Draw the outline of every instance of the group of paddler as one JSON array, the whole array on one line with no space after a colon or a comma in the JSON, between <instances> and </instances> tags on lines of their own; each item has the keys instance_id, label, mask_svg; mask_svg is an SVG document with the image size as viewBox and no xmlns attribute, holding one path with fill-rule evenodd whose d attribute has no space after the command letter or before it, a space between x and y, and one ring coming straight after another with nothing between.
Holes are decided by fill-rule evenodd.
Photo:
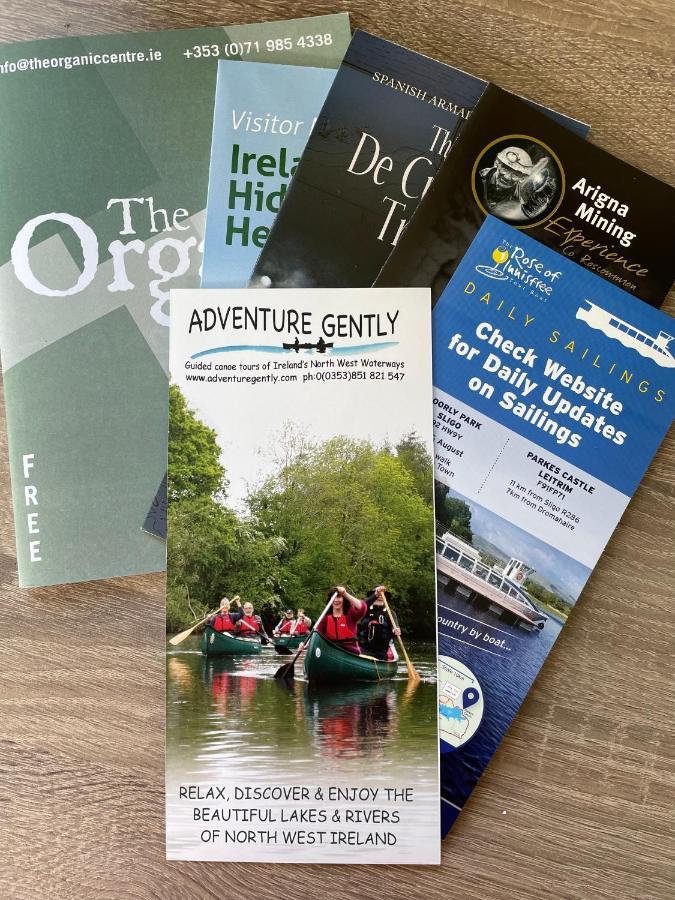
<instances>
[{"instance_id":1,"label":"group of paddler","mask_svg":"<svg viewBox=\"0 0 675 900\"><path fill-rule=\"evenodd\" d=\"M265 634L263 624L259 615L255 614L253 604L249 602L242 604L238 594L231 601L226 597L222 598L217 612L211 615L206 621L207 626L218 632L230 632L237 635L252 637L254 635ZM237 612L230 612L233 604L237 607Z\"/></svg>"},{"instance_id":2,"label":"group of paddler","mask_svg":"<svg viewBox=\"0 0 675 900\"><path fill-rule=\"evenodd\" d=\"M288 609L273 630L273 639L266 633L261 619L250 602L241 603L240 597L222 598L218 610L169 641L176 645L201 625L206 625L201 651L208 655L231 655L259 653L262 642L273 644L277 652L288 654L298 649L292 661L279 669L275 677L286 678L293 677L295 660L305 651L305 674L318 680L329 680L333 677L357 680L380 680L396 674L398 659L393 646L394 638L398 638L408 669L409 678L418 681L419 677L408 657L402 639L398 621L390 606L391 595L382 584L374 588L364 600L351 595L345 586L339 585L328 591L327 605L313 627L310 619L302 609Z\"/></svg>"},{"instance_id":3,"label":"group of paddler","mask_svg":"<svg viewBox=\"0 0 675 900\"><path fill-rule=\"evenodd\" d=\"M273 636L278 638L285 636L292 637L294 636L301 637L305 635L310 631L311 625L311 619L305 615L305 610L300 607L295 615L292 609L287 609L283 617L275 627L273 631Z\"/></svg>"}]
</instances>

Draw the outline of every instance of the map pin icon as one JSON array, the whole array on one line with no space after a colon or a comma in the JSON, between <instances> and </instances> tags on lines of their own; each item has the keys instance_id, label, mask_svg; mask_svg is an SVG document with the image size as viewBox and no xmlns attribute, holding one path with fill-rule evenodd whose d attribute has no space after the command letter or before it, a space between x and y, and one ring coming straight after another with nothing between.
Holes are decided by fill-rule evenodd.
<instances>
[{"instance_id":1,"label":"map pin icon","mask_svg":"<svg viewBox=\"0 0 675 900\"><path fill-rule=\"evenodd\" d=\"M464 709L466 709L477 703L480 698L479 691L474 688L470 687L463 690L462 701L462 705Z\"/></svg>"}]
</instances>

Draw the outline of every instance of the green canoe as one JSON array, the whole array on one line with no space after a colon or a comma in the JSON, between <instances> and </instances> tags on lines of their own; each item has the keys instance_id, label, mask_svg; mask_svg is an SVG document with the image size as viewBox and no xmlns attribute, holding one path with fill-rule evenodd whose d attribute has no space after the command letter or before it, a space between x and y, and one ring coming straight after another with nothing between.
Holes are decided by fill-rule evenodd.
<instances>
[{"instance_id":1,"label":"green canoe","mask_svg":"<svg viewBox=\"0 0 675 900\"><path fill-rule=\"evenodd\" d=\"M302 643L306 640L308 635L306 633L303 635L281 635L273 640L274 647L277 653L284 655L288 655L293 651L298 649Z\"/></svg>"},{"instance_id":2,"label":"green canoe","mask_svg":"<svg viewBox=\"0 0 675 900\"><path fill-rule=\"evenodd\" d=\"M379 681L392 678L397 674L398 658L391 661L382 661L370 656L352 654L321 636L318 632L314 632L304 656L304 673L309 682L331 682L342 685L347 681Z\"/></svg>"},{"instance_id":3,"label":"green canoe","mask_svg":"<svg viewBox=\"0 0 675 900\"><path fill-rule=\"evenodd\" d=\"M201 652L208 656L239 655L256 655L261 653L261 642L259 637L248 638L238 637L226 632L219 632L208 626L204 630L201 643Z\"/></svg>"}]
</instances>

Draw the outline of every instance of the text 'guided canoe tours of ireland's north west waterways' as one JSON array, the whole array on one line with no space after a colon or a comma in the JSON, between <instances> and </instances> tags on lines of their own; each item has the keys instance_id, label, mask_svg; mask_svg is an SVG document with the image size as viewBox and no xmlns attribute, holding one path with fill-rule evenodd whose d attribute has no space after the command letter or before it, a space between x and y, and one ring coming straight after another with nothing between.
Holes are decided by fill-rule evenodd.
<instances>
[{"instance_id":1,"label":"text 'guided canoe tours of ireland's north west waterways'","mask_svg":"<svg viewBox=\"0 0 675 900\"><path fill-rule=\"evenodd\" d=\"M170 859L434 864L440 861L435 551L434 546L430 292L426 289L244 290L175 291L171 294L167 615L167 853Z\"/></svg>"}]
</instances>

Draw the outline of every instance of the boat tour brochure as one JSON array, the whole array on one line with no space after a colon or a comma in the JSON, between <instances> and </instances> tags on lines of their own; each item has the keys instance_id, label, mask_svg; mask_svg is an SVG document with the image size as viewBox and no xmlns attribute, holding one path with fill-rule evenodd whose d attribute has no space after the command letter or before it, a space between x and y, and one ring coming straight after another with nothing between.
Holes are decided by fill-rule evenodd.
<instances>
[{"instance_id":1,"label":"boat tour brochure","mask_svg":"<svg viewBox=\"0 0 675 900\"><path fill-rule=\"evenodd\" d=\"M431 287L434 300L433 333L435 480L439 650L439 699L443 834L450 828L517 712L673 418L675 365L673 320L659 310L675 275L671 245L675 233L673 189L576 137L513 96L490 85L376 283L381 286L399 284Z\"/></svg>"},{"instance_id":2,"label":"boat tour brochure","mask_svg":"<svg viewBox=\"0 0 675 900\"><path fill-rule=\"evenodd\" d=\"M0 47L0 113L7 137L0 146L0 178L3 184L3 215L0 225L0 329L19 577L22 587L83 580L164 569L166 547L141 528L165 469L169 287L199 285L217 62L220 57L336 69L350 38L347 14L241 26L65 38L6 45Z\"/></svg>"},{"instance_id":3,"label":"boat tour brochure","mask_svg":"<svg viewBox=\"0 0 675 900\"><path fill-rule=\"evenodd\" d=\"M251 287L371 286L405 226L485 90L488 82L363 31L356 31L306 147L282 207L254 269ZM568 126L585 135L589 129L585 124L551 112Z\"/></svg>"},{"instance_id":4,"label":"boat tour brochure","mask_svg":"<svg viewBox=\"0 0 675 900\"><path fill-rule=\"evenodd\" d=\"M673 281L673 237L675 233L675 189L588 142L519 98L491 84L482 96L453 151L445 161L375 283L379 285L404 285L431 286L433 301L440 295L461 258L488 215L493 215L639 299L657 307L662 304Z\"/></svg>"},{"instance_id":5,"label":"boat tour brochure","mask_svg":"<svg viewBox=\"0 0 675 900\"><path fill-rule=\"evenodd\" d=\"M673 419L675 388L675 324L670 317L508 223L488 215L433 310L434 409L438 587L439 673L443 834L450 828L520 706ZM636 218L630 223L636 230L649 224Z\"/></svg>"},{"instance_id":6,"label":"boat tour brochure","mask_svg":"<svg viewBox=\"0 0 675 900\"><path fill-rule=\"evenodd\" d=\"M170 408L167 567L166 846L168 859L296 863L439 864L440 858L435 554L433 500L430 290L314 289L258 290L172 290L170 342Z\"/></svg>"},{"instance_id":7,"label":"boat tour brochure","mask_svg":"<svg viewBox=\"0 0 675 900\"><path fill-rule=\"evenodd\" d=\"M334 77L334 70L244 61L221 60L218 66L201 286L207 288L238 288L247 286L255 263L284 197L305 145Z\"/></svg>"}]
</instances>

